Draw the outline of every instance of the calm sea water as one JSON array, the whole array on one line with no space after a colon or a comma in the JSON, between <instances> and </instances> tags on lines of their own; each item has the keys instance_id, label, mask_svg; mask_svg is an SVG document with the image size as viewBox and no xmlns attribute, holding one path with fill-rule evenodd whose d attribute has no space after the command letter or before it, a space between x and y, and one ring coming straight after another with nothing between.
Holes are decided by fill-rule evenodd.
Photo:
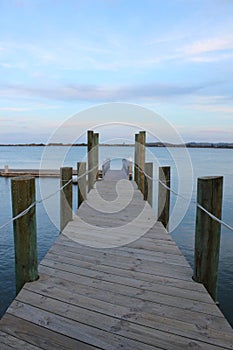
<instances>
[{"instance_id":1,"label":"calm sea water","mask_svg":"<svg viewBox=\"0 0 233 350\"><path fill-rule=\"evenodd\" d=\"M172 174L171 187L177 191L182 190L182 195L187 197L191 194L192 201L196 199L196 181L197 177L213 175L224 175L223 220L233 227L233 150L213 149L188 149L188 155L181 149L149 148L147 152L147 160L154 162L154 177L157 178L157 166L170 165ZM221 309L233 327L233 233L222 226L218 289L218 297ZM14 253L12 223L0 231L0 318L15 296ZM177 227L176 217L184 213L184 204L181 199L177 206L177 197L171 194L171 212L176 206L175 228L172 232L173 237L189 262L193 267L193 255L196 205L191 202L181 223ZM29 169L38 169L43 158L44 147L7 147L0 147L0 169L7 165L13 169L21 168ZM58 235L58 230L47 214L44 207L41 203L37 208L38 256L42 259ZM60 166L71 166L75 168L78 161L85 161L86 147L74 147L70 149L63 147L51 147L47 156L52 158L48 160L49 168L56 168ZM100 163L107 157L112 159L111 167L116 169L121 167L121 158L133 158L134 147L100 147ZM10 178L0 178L0 226L11 218L11 211ZM37 198L40 199L40 183L52 191L59 188L59 179L36 179L37 193ZM59 221L59 195L51 201L51 205L58 204L53 208ZM74 193L73 208L77 207L76 195L77 187L73 186ZM156 195L154 195L153 205L156 211L157 206ZM154 192L157 193L157 182L154 181ZM190 154L191 164L189 161Z\"/></svg>"}]
</instances>

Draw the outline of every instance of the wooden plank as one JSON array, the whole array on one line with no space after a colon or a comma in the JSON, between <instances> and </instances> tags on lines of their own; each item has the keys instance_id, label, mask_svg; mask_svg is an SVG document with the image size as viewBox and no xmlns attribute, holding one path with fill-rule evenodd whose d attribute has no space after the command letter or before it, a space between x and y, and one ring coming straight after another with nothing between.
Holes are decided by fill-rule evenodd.
<instances>
[{"instance_id":1,"label":"wooden plank","mask_svg":"<svg viewBox=\"0 0 233 350\"><path fill-rule=\"evenodd\" d=\"M93 327L83 322L83 320L77 321L65 316L66 314L65 310L59 313L59 308L57 309L57 313L50 312L25 303L14 301L8 310L8 314L14 315L37 325L42 325L43 328L51 330L59 334L65 335L73 339L78 339L83 342L107 350L114 350L118 348L125 349L140 350L142 349L151 350L155 348L138 340L129 339L123 336L114 333L114 330L104 331L98 327L100 324L100 319ZM78 313L75 313L78 319ZM85 312L81 315L84 316ZM155 349L159 349L156 346Z\"/></svg>"},{"instance_id":2,"label":"wooden plank","mask_svg":"<svg viewBox=\"0 0 233 350\"><path fill-rule=\"evenodd\" d=\"M27 304L36 306L46 311L55 311L56 314L62 315L76 321L81 321L94 327L100 319L102 324L97 326L104 330L112 330L116 323L122 320L128 321L126 338L129 336L129 326L133 329L143 330L140 326L144 326L152 328L156 331L165 331L170 334L190 338L199 341L203 341L215 345L223 345L231 349L232 342L232 338L231 334L224 331L214 330L208 327L203 327L205 334L200 333L201 325L198 329L194 323L187 323L171 320L165 317L158 317L152 313L139 313L131 312L129 308L125 307L121 310L118 310L116 315L116 307L109 312L105 304L101 309L92 305L92 308L83 308L83 305L72 304L68 303L66 299L61 300L56 297L56 300L48 297L43 297L39 294L24 290L17 296L17 300L22 302L27 299ZM123 327L122 328L122 335L124 334Z\"/></svg>"},{"instance_id":3,"label":"wooden plank","mask_svg":"<svg viewBox=\"0 0 233 350\"><path fill-rule=\"evenodd\" d=\"M72 254L78 258L81 255L83 255L83 251L85 248L85 254L88 254L88 257L96 257L105 259L109 259L113 258L116 259L122 257L124 260L124 262L131 261L135 258L140 260L140 256L145 262L146 260L150 264L162 262L168 264L180 265L186 269L190 270L190 266L184 258L180 254L175 251L172 253L167 253L165 249L162 249L164 245L158 246L161 248L160 251L156 251L156 254L150 250L147 251L142 249L141 250L136 248L131 250L129 253L128 249L130 248L124 246L115 249L109 248L107 252L103 249L103 250L99 249L95 249L88 247L74 247L74 243L73 246L66 247L66 252L63 254ZM58 253L59 254L62 249L63 245L61 244L54 244L49 253L54 254Z\"/></svg>"},{"instance_id":4,"label":"wooden plank","mask_svg":"<svg viewBox=\"0 0 233 350\"><path fill-rule=\"evenodd\" d=\"M0 322L0 327L9 335L26 342L43 349L50 350L67 350L71 349L84 350L89 350L100 349L89 345L84 342L77 340L65 335L58 332L54 332L49 329L43 326L43 322L34 323L18 317L18 315L12 315L9 313L7 313ZM14 348L18 349L18 345Z\"/></svg>"},{"instance_id":5,"label":"wooden plank","mask_svg":"<svg viewBox=\"0 0 233 350\"><path fill-rule=\"evenodd\" d=\"M183 266L177 265L173 265L169 264L162 262L144 261L144 260L133 257L130 260L130 257L126 257L122 256L118 257L114 257L114 260L107 255L102 257L101 256L97 257L86 257L87 261L95 262L97 264L105 265L129 270L133 271L146 273L160 276L177 278L183 280L190 280L192 276L192 272L191 268Z\"/></svg>"},{"instance_id":6,"label":"wooden plank","mask_svg":"<svg viewBox=\"0 0 233 350\"><path fill-rule=\"evenodd\" d=\"M35 350L42 349L42 348L31 344L13 336L8 334L1 331L0 332L0 338L1 350L5 350L17 348L19 349L19 348L27 350Z\"/></svg>"},{"instance_id":7,"label":"wooden plank","mask_svg":"<svg viewBox=\"0 0 233 350\"><path fill-rule=\"evenodd\" d=\"M155 256L151 251L140 250L129 248L121 247L116 250L109 249L108 256L112 256L113 259L116 256L134 257L139 259L143 259L145 261L150 261L155 263L158 262L165 262L168 264L184 266L190 268L190 266L183 256L172 254L168 254L164 252L157 252ZM76 259L82 259L83 253L83 248L76 247L75 249L74 245L70 247L66 246L66 251L64 252L64 256L74 257ZM106 256L106 252L102 252L97 255L94 250L88 247L84 249L87 255L88 253L88 257L102 256ZM50 249L50 254L56 255L60 255L60 251L63 246L62 244L54 244L51 250Z\"/></svg>"},{"instance_id":8,"label":"wooden plank","mask_svg":"<svg viewBox=\"0 0 233 350\"><path fill-rule=\"evenodd\" d=\"M64 332L74 338L78 335L78 338L93 345L96 345L106 349L116 348L116 343L122 347L128 349L128 344L135 343L136 349L147 349L148 346L152 347L156 344L156 348L170 349L181 350L185 345L187 349L191 349L195 346L200 349L221 349L210 342L205 336L206 341L203 343L192 338L188 338L167 332L165 333L161 331L157 330L125 320L118 319L102 314L85 309L79 308L74 305L70 305L51 298L43 298L42 300L32 292L31 296L33 306L19 301L14 301L8 311L13 314L15 313L21 317L36 323L38 322L42 323L44 327L60 332ZM230 349L232 344L228 345L232 338L225 333L224 347Z\"/></svg>"},{"instance_id":9,"label":"wooden plank","mask_svg":"<svg viewBox=\"0 0 233 350\"><path fill-rule=\"evenodd\" d=\"M105 273L95 272L86 268L82 268L77 264L73 264L73 262L68 259L60 263L59 258L53 261L49 260L43 260L43 266L55 268L60 270L69 272L77 274L79 280L81 284L82 280L81 276L85 278L91 277L93 279L93 283L96 279L97 281L114 283L114 285L118 284L131 287L138 288L145 290L157 292L166 295L180 296L180 297L198 301L203 302L212 303L210 296L206 293L201 293L195 290L190 294L190 290L186 290L185 288L170 286L148 282L142 281L139 279L135 280L135 279L117 276Z\"/></svg>"},{"instance_id":10,"label":"wooden plank","mask_svg":"<svg viewBox=\"0 0 233 350\"><path fill-rule=\"evenodd\" d=\"M127 349L144 350L161 349L168 350L193 349L214 350L233 349L233 331L202 285L192 281L192 269L161 223L154 223L155 215L149 205L145 203L134 182L132 182L133 195L127 208L118 210L131 191L126 190L120 201L117 196L116 183L126 174L109 170L105 176L105 180L96 183L96 187L87 195L87 201L82 203L77 216L67 226L64 231L75 238L78 231L80 240L76 242L61 234L39 266L40 280L25 285L0 322L0 329L3 333L4 347L9 350L16 339L32 347L46 349L80 349L85 350L100 349ZM100 194L105 201L100 207L104 210L111 204L117 211L111 215L92 208L87 204L89 199L97 199ZM133 230L143 230L148 219L151 224L146 233L138 237ZM112 248L103 248L103 243L106 239L113 240ZM129 227L127 224L139 216L142 210L143 214L140 220ZM95 240L100 247L97 249L87 245ZM130 236L130 240L122 245L122 240Z\"/></svg>"},{"instance_id":11,"label":"wooden plank","mask_svg":"<svg viewBox=\"0 0 233 350\"><path fill-rule=\"evenodd\" d=\"M213 304L206 303L193 300L185 299L181 297L162 294L157 292L154 292L124 285L120 285L113 283L97 280L86 278L83 276L74 274L69 272L51 268L46 266L41 266L41 271L43 274L47 273L50 277L55 276L58 278L64 279L68 281L78 283L78 290L83 293L88 293L91 286L92 286L96 289L96 293L100 294L104 294L109 292L113 294L112 297L115 298L115 294L121 295L123 299L128 296L141 300L151 301L155 301L161 304L171 306L175 306L179 305L179 307L185 310L192 310L207 313L211 315L222 315L219 309Z\"/></svg>"},{"instance_id":12,"label":"wooden plank","mask_svg":"<svg viewBox=\"0 0 233 350\"><path fill-rule=\"evenodd\" d=\"M51 298L51 295L57 299L89 309L112 315L118 317L129 317L130 319L135 316L135 322L138 322L143 315L147 315L147 319L154 323L153 327L157 328L159 323L165 323L161 320L169 319L174 325L177 321L180 325L183 322L187 323L196 324L203 328L208 328L233 332L231 328L224 318L220 314L217 316L211 316L207 314L191 310L187 310L185 312L177 306L170 306L157 303L156 300L152 301L145 301L141 299L137 299L126 296L123 297L119 294L107 293L105 297L104 293L97 294L95 288L90 288L86 294L79 291L76 283L68 281L64 279L44 275L42 281L37 283L36 288L33 283L26 285L24 290L29 290ZM182 331L185 326L182 325ZM44 284L45 279L46 283Z\"/></svg>"},{"instance_id":13,"label":"wooden plank","mask_svg":"<svg viewBox=\"0 0 233 350\"><path fill-rule=\"evenodd\" d=\"M228 329L232 334L232 329L220 313L216 316L203 313L198 312L200 311L188 310L185 311L177 306L162 305L155 301L146 301L142 299L136 299L129 296L122 297L120 294L112 292L99 293L95 286L88 288L88 293L85 286L79 285L78 282L68 281L64 279L54 277L47 275L43 275L42 280L35 283L37 284L28 284L23 288L45 296L52 296L71 304L79 305L83 307L105 313L109 312L113 315L120 317L129 317L131 318L134 313L136 320L139 320L141 314L154 315L146 318L152 320L156 318L161 321L160 318L167 318L173 322L176 321L194 324L198 324L202 328L207 328L222 330L226 332ZM154 324L154 328L159 325Z\"/></svg>"},{"instance_id":14,"label":"wooden plank","mask_svg":"<svg viewBox=\"0 0 233 350\"><path fill-rule=\"evenodd\" d=\"M85 259L76 257L75 261L78 260L79 267L87 269L90 271L96 271L100 273L107 273L112 275L119 276L130 278L134 280L144 281L150 283L155 283L179 287L185 289L190 290L194 290L194 288L198 291L206 294L206 291L202 284L195 284L193 280L180 280L174 277L176 276L169 277L154 275L147 273L136 272L131 270L118 268L119 267L110 266L102 264L97 264L98 260L90 258L88 252L86 256L85 254ZM48 260L52 261L52 255L50 255ZM45 258L42 262L42 265L47 263L44 264ZM57 256L55 256L55 260L57 260ZM70 253L67 254L70 256ZM65 256L65 251L64 254Z\"/></svg>"}]
</instances>

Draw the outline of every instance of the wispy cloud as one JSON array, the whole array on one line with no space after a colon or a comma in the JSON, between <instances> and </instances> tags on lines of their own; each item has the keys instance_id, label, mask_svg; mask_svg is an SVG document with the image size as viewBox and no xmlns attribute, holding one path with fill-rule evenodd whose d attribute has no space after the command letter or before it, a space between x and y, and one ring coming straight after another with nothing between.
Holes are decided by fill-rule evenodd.
<instances>
[{"instance_id":1,"label":"wispy cloud","mask_svg":"<svg viewBox=\"0 0 233 350\"><path fill-rule=\"evenodd\" d=\"M67 85L58 87L54 86L49 87L33 87L21 85L10 85L0 88L1 95L13 98L21 96L25 98L38 98L42 97L47 99L60 100L71 100L96 102L97 101L103 102L108 101L135 100L141 99L146 100L175 97L176 96L182 96L192 94L197 92L204 88L207 85L190 85L160 84L153 84L120 86L100 85Z\"/></svg>"},{"instance_id":2,"label":"wispy cloud","mask_svg":"<svg viewBox=\"0 0 233 350\"><path fill-rule=\"evenodd\" d=\"M208 105L197 104L192 106L194 110L203 111L215 113L221 112L224 113L228 113L233 114L233 107L226 106Z\"/></svg>"},{"instance_id":3,"label":"wispy cloud","mask_svg":"<svg viewBox=\"0 0 233 350\"><path fill-rule=\"evenodd\" d=\"M195 62L214 62L222 60L231 59L233 56L233 36L227 36L229 37L213 38L208 38L200 40L195 41L190 44L185 46L178 51L184 55L184 59Z\"/></svg>"},{"instance_id":4,"label":"wispy cloud","mask_svg":"<svg viewBox=\"0 0 233 350\"><path fill-rule=\"evenodd\" d=\"M225 50L232 50L233 48L233 36L231 36L227 38L216 38L208 39L197 41L191 44L192 45L187 45L185 50L187 54L192 55L197 55L208 52L213 52Z\"/></svg>"},{"instance_id":5,"label":"wispy cloud","mask_svg":"<svg viewBox=\"0 0 233 350\"><path fill-rule=\"evenodd\" d=\"M17 112L28 111L29 109L30 108L18 107L0 107L0 111L10 111Z\"/></svg>"},{"instance_id":6,"label":"wispy cloud","mask_svg":"<svg viewBox=\"0 0 233 350\"><path fill-rule=\"evenodd\" d=\"M31 111L48 110L59 109L60 107L56 105L49 105L41 103L39 104L31 104L27 107L11 106L4 107L0 107L0 111L21 112L26 111Z\"/></svg>"}]
</instances>

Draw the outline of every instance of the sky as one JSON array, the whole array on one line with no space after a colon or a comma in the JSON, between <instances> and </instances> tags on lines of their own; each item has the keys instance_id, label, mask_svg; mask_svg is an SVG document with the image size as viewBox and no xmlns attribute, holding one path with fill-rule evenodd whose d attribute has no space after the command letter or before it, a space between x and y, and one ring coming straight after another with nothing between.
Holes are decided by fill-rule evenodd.
<instances>
[{"instance_id":1,"label":"sky","mask_svg":"<svg viewBox=\"0 0 233 350\"><path fill-rule=\"evenodd\" d=\"M233 142L233 0L61 0L0 0L0 143L47 142L56 129L71 117L88 108L110 103L120 103L135 104L155 112L173 126L185 141ZM92 121L94 127L99 124L118 122L116 114L109 113L107 119L96 113ZM128 117L126 112L123 122L138 124L143 128L146 117L142 113L140 117ZM77 118L77 128L79 122L85 130L85 119Z\"/></svg>"}]
</instances>

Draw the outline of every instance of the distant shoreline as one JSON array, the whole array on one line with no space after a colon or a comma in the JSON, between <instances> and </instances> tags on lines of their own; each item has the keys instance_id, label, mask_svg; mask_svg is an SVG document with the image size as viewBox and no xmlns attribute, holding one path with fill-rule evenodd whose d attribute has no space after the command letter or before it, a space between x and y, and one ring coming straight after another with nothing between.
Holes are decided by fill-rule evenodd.
<instances>
[{"instance_id":1,"label":"distant shoreline","mask_svg":"<svg viewBox=\"0 0 233 350\"><path fill-rule=\"evenodd\" d=\"M146 143L147 148L148 147L163 147L184 148L182 147L191 148L208 148L233 149L233 143L225 143L221 142L217 143L199 142L190 142L183 144L176 144L166 143L156 142L154 143ZM52 146L58 147L56 146L65 147L85 147L88 145L85 143L70 144L62 143L51 143L47 144L41 143L27 143L23 144L0 144L0 147L48 147ZM131 147L135 145L133 144L108 144L104 143L99 145L101 146L116 147Z\"/></svg>"}]
</instances>

